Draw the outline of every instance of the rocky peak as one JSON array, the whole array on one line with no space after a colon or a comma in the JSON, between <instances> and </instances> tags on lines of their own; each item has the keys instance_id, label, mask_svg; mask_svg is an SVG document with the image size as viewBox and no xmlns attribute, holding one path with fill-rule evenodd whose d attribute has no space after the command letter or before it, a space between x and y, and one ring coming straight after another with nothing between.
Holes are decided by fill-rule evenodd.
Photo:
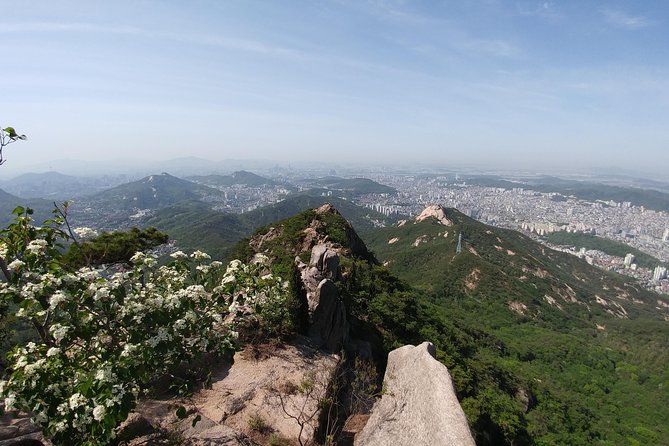
<instances>
[{"instance_id":1,"label":"rocky peak","mask_svg":"<svg viewBox=\"0 0 669 446\"><path fill-rule=\"evenodd\" d=\"M306 296L309 316L309 335L316 344L331 351L337 351L344 345L348 338L349 329L346 314L346 309L334 282L338 280L340 276L339 266L340 258L338 252L333 248L324 244L317 244L312 248L311 257L308 265L304 264L297 256L295 260Z\"/></svg>"},{"instance_id":2,"label":"rocky peak","mask_svg":"<svg viewBox=\"0 0 669 446\"><path fill-rule=\"evenodd\" d=\"M425 220L429 218L433 218L437 220L440 224L447 226L453 225L453 223L446 215L445 209L440 205L431 205L426 208L415 218L415 223L420 222Z\"/></svg>"},{"instance_id":3,"label":"rocky peak","mask_svg":"<svg viewBox=\"0 0 669 446\"><path fill-rule=\"evenodd\" d=\"M324 214L328 213L330 214L341 215L337 209L330 203L326 203L321 206L315 210L317 214Z\"/></svg>"}]
</instances>

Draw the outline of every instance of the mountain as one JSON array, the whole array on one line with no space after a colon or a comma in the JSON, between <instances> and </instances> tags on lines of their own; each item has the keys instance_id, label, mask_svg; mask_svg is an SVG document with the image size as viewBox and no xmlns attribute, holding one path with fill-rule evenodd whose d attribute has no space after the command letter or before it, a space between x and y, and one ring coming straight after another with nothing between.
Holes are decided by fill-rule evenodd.
<instances>
[{"instance_id":1,"label":"mountain","mask_svg":"<svg viewBox=\"0 0 669 446\"><path fill-rule=\"evenodd\" d=\"M304 180L301 182L312 187L345 192L354 196L358 195L374 193L379 194L396 194L397 190L389 186L384 185L366 178L342 178L334 176L329 176L315 179Z\"/></svg>"},{"instance_id":2,"label":"mountain","mask_svg":"<svg viewBox=\"0 0 669 446\"><path fill-rule=\"evenodd\" d=\"M245 214L231 214L213 211L204 203L195 201L183 202L158 210L142 223L147 226L153 226L168 233L172 239L176 239L179 246L185 249L202 249L217 257L223 257L238 240L252 234L257 228L288 217L307 209L321 206L326 203L332 203L342 212L363 235L378 226L387 224L388 220L384 215L370 209L365 208L336 197L315 196L307 194L296 194L272 205L259 208Z\"/></svg>"},{"instance_id":3,"label":"mountain","mask_svg":"<svg viewBox=\"0 0 669 446\"><path fill-rule=\"evenodd\" d=\"M469 218L456 210L435 206L427 209L415 219L377 230L366 239L379 260L400 278L426 292L440 311L448 315L449 322L467 333L474 333L478 343L496 347L492 351L470 357L474 368L484 367L497 370L502 381L477 384L493 389L523 382L523 416L517 419L535 444L669 444L669 432L665 422L669 414L668 402L669 364L669 298L640 288L631 280L596 268L573 256L546 248L518 232L491 227ZM480 414L479 405L465 396L461 401L468 418ZM461 392L474 384L459 379L455 373L456 389Z\"/></svg>"},{"instance_id":4,"label":"mountain","mask_svg":"<svg viewBox=\"0 0 669 446\"><path fill-rule=\"evenodd\" d=\"M158 171L165 171L181 176L197 175L203 172L213 173L247 169L268 169L275 166L276 162L252 160L233 160L229 159L218 161L189 156L166 160L144 159L137 157L131 164L125 159L105 159L91 160L61 159L44 162L35 161L25 165L14 164L3 166L3 172L17 174L33 171L55 171L76 176L84 172L88 175L114 175L119 173L130 174L136 177Z\"/></svg>"},{"instance_id":5,"label":"mountain","mask_svg":"<svg viewBox=\"0 0 669 446\"><path fill-rule=\"evenodd\" d=\"M241 185L253 187L268 186L273 186L279 184L273 180L269 179L247 171L238 171L228 175L218 175L214 174L210 175L188 177L189 180L209 186L226 186Z\"/></svg>"},{"instance_id":6,"label":"mountain","mask_svg":"<svg viewBox=\"0 0 669 446\"><path fill-rule=\"evenodd\" d=\"M52 201L37 198L27 199L16 196L0 189L0 224L4 227L15 219L15 216L11 213L16 207L20 206L33 209L34 213L32 216L33 220L40 223L53 217L52 211L54 206Z\"/></svg>"},{"instance_id":7,"label":"mountain","mask_svg":"<svg viewBox=\"0 0 669 446\"><path fill-rule=\"evenodd\" d=\"M103 190L112 187L121 182L119 176L82 177L67 175L53 171L39 173L27 173L6 181L2 183L3 187L8 191L16 195L29 198L43 198L53 200L65 200Z\"/></svg>"},{"instance_id":8,"label":"mountain","mask_svg":"<svg viewBox=\"0 0 669 446\"><path fill-rule=\"evenodd\" d=\"M630 280L590 265L574 256L549 249L516 231L490 227L466 216L456 210L432 206L423 213L429 217L402 223L398 226L379 229L367 241L382 262L388 262L388 267L410 282L432 292L446 289L451 297L469 297L484 298L491 289L503 289L509 305L513 302L527 306L523 311L541 318L553 313L567 313L584 318L604 314L628 318L642 313L649 317L669 317L669 311L657 310L656 294L645 290ZM460 233L462 237L461 253L456 253ZM440 223L435 216L440 216L447 224ZM632 302L631 295L642 302Z\"/></svg>"},{"instance_id":9,"label":"mountain","mask_svg":"<svg viewBox=\"0 0 669 446\"><path fill-rule=\"evenodd\" d=\"M220 191L182 179L178 178L167 173L163 173L159 175L151 175L134 182L126 183L90 196L84 200L91 205L99 205L109 209L122 210L137 209L156 209L168 206L184 200L198 200L214 198L220 196Z\"/></svg>"},{"instance_id":10,"label":"mountain","mask_svg":"<svg viewBox=\"0 0 669 446\"><path fill-rule=\"evenodd\" d=\"M450 321L449 316L426 295L395 276L379 264L352 227L333 206L325 205L315 209L310 209L260 229L252 236L239 242L231 255L246 262L260 252L271 260L273 273L283 278L287 277L302 307L294 310L298 315L308 311L310 329L322 319L328 321L318 333L335 334L342 328L349 332L344 341L345 359L365 353L363 357L375 359L377 371L385 369L387 352L405 344L417 344L429 339L436 347L438 360L447 365L454 378L459 397L478 408L478 412L468 415L478 445L514 444L521 445L532 444L525 426L526 422L522 408L522 397L531 383L515 381L496 368L487 366L483 358L495 355L498 347L488 342L479 342L476 331L457 327ZM327 298L322 289L328 282L317 277L319 268L328 269L336 285L329 286ZM314 290L309 290L309 277L315 271L317 276L311 283L319 287L314 301ZM405 395L395 394L396 404L401 407ZM335 397L347 399L345 385ZM375 385L367 383L368 390L376 394ZM321 305L329 309L329 313L319 309ZM433 389L421 389L420 395ZM336 410L332 417L341 418ZM499 386L486 385L497 381ZM385 389L392 396L393 389ZM343 413L344 420L350 413Z\"/></svg>"}]
</instances>

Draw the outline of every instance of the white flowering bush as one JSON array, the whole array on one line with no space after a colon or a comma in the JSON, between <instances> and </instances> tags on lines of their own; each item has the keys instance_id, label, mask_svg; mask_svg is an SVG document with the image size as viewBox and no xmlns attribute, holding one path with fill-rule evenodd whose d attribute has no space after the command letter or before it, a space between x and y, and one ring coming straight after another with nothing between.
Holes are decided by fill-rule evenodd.
<instances>
[{"instance_id":1,"label":"white flowering bush","mask_svg":"<svg viewBox=\"0 0 669 446\"><path fill-rule=\"evenodd\" d=\"M0 298L17 308L16 317L35 326L38 341L15 347L8 355L9 371L6 381L0 381L0 397L4 398L4 410L22 410L33 414L33 420L55 444L105 445L115 436L115 429L135 405L140 394L152 380L205 353L222 353L232 350L237 320L260 317L263 305L285 302L288 296L287 285L267 272L267 258L257 258L249 265L236 260L225 266L199 250L190 255L176 251L169 263L160 266L155 256L139 253L132 257L132 267L112 274L89 268L69 271L62 266L56 243L67 236L54 227L34 228L27 213L3 232L0 243L0 253L9 281L0 284Z\"/></svg>"},{"instance_id":2,"label":"white flowering bush","mask_svg":"<svg viewBox=\"0 0 669 446\"><path fill-rule=\"evenodd\" d=\"M293 312L297 311L295 306L296 302L290 299L289 282L282 280L268 269L269 260L264 254L256 254L249 264L245 264L238 260L231 261L227 268L222 281L225 286L231 286L233 290L231 305L229 309L233 313L247 317L239 319L247 329L257 329L262 333L253 333L261 337L280 337L288 333L295 331L294 316Z\"/></svg>"},{"instance_id":3,"label":"white flowering bush","mask_svg":"<svg viewBox=\"0 0 669 446\"><path fill-rule=\"evenodd\" d=\"M73 229L74 234L82 240L86 240L94 238L98 236L99 234L93 229L89 227L78 227Z\"/></svg>"}]
</instances>

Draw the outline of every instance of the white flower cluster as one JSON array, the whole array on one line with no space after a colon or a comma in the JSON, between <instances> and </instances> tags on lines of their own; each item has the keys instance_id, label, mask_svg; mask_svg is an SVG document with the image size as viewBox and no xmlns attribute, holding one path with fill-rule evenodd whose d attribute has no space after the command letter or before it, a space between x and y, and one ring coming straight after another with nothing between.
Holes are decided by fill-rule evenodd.
<instances>
[{"instance_id":1,"label":"white flower cluster","mask_svg":"<svg viewBox=\"0 0 669 446\"><path fill-rule=\"evenodd\" d=\"M98 233L93 229L89 227L78 227L73 229L74 234L81 239L86 240L94 238L98 236Z\"/></svg>"},{"instance_id":2,"label":"white flower cluster","mask_svg":"<svg viewBox=\"0 0 669 446\"><path fill-rule=\"evenodd\" d=\"M7 265L9 270L13 271L17 271L21 269L25 264L26 263L21 260L17 259L15 259Z\"/></svg>"},{"instance_id":3,"label":"white flower cluster","mask_svg":"<svg viewBox=\"0 0 669 446\"><path fill-rule=\"evenodd\" d=\"M44 254L48 243L46 240L42 239L36 239L31 241L30 241L26 248L26 250L32 253L32 254L39 255Z\"/></svg>"}]
</instances>

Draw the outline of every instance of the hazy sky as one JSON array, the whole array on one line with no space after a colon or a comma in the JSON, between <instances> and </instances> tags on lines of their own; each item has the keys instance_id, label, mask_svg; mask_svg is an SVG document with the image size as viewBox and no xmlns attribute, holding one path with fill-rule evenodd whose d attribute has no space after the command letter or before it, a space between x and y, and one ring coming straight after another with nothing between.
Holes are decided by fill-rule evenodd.
<instances>
[{"instance_id":1,"label":"hazy sky","mask_svg":"<svg viewBox=\"0 0 669 446\"><path fill-rule=\"evenodd\" d=\"M57 158L99 159L197 156L212 159L333 160L375 162L473 163L563 166L569 164L665 169L669 162L669 1L383 1L343 0L301 1L154 1L150 0L64 1L0 0L0 122L29 135L29 140L8 147L4 156L17 166Z\"/></svg>"}]
</instances>

